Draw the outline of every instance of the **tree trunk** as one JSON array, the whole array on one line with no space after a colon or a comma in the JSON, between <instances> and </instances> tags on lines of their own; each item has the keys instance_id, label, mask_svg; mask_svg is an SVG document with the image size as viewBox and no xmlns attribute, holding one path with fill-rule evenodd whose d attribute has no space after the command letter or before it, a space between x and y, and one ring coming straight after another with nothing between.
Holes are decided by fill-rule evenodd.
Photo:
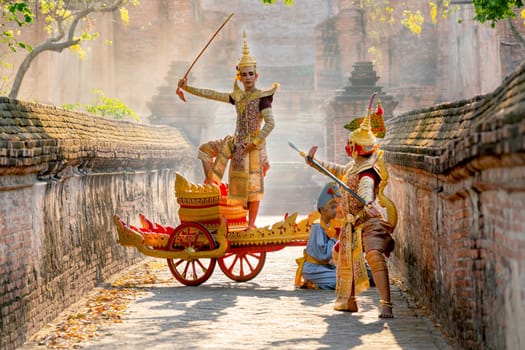
<instances>
[{"instance_id":1,"label":"tree trunk","mask_svg":"<svg viewBox=\"0 0 525 350\"><path fill-rule=\"evenodd\" d=\"M23 79L33 60L38 54L42 52L42 50L36 51L38 50L34 50L27 54L22 63L18 69L12 86L10 91L8 97L12 99L17 99L18 95Z\"/></svg>"}]
</instances>

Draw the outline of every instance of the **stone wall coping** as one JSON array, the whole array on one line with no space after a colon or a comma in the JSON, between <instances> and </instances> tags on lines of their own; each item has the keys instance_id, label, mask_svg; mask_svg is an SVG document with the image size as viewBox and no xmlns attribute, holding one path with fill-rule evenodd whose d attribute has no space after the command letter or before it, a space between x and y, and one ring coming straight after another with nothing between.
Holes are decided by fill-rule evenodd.
<instances>
[{"instance_id":1,"label":"stone wall coping","mask_svg":"<svg viewBox=\"0 0 525 350\"><path fill-rule=\"evenodd\" d=\"M178 163L189 163L196 155L196 149L177 128L165 126L155 126L107 118L81 112L67 110L54 106L0 97L0 175L37 173L41 176L52 176L69 166L81 171L111 171L117 169L151 169L173 167Z\"/></svg>"},{"instance_id":2,"label":"stone wall coping","mask_svg":"<svg viewBox=\"0 0 525 350\"><path fill-rule=\"evenodd\" d=\"M385 152L385 157L389 163L424 170L436 174L446 174L458 166L466 164L474 159L487 157L496 158L506 154L525 152L525 62L518 69L506 78L500 87L491 93L474 97L469 99L443 103L430 107L408 112L386 120L387 133L380 146Z\"/></svg>"}]
</instances>

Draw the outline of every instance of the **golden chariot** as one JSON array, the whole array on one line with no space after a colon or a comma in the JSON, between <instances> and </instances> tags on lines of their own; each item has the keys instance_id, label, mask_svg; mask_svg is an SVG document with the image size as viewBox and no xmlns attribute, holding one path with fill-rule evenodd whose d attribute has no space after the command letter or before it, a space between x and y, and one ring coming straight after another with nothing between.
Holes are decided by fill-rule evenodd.
<instances>
[{"instance_id":1,"label":"golden chariot","mask_svg":"<svg viewBox=\"0 0 525 350\"><path fill-rule=\"evenodd\" d=\"M137 227L126 223L117 215L113 215L118 233L118 241L121 245L134 247L147 256L166 259L169 269L177 281L188 286L197 286L208 280L214 271L217 262L223 273L232 280L239 282L249 281L257 276L263 268L267 252L277 251L289 246L306 246L311 225L319 216L318 212L314 211L304 219L296 223L297 213L284 215L282 220L272 225L248 230L247 212L240 203L228 198L226 184L201 185L192 183L177 172L175 183L175 192L179 206L178 214L181 224L175 227L165 226L153 222L142 214L139 215L141 226Z\"/></svg>"}]
</instances>

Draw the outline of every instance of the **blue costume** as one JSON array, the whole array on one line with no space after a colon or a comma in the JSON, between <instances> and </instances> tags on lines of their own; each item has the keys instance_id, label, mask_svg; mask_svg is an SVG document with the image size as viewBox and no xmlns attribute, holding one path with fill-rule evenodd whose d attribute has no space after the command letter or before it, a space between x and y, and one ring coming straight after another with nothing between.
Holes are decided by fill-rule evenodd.
<instances>
[{"instance_id":1,"label":"blue costume","mask_svg":"<svg viewBox=\"0 0 525 350\"><path fill-rule=\"evenodd\" d=\"M332 259L332 254L333 248L337 241L337 237L334 236L335 229L321 219L311 225L309 239L304 253L304 257L300 259L300 267L305 288L330 289L334 290L336 287L336 269ZM317 207L319 212L324 212L321 210L332 210L331 216L333 220L335 214L334 207L330 208L341 195L339 188L333 181L324 186L317 201Z\"/></svg>"},{"instance_id":2,"label":"blue costume","mask_svg":"<svg viewBox=\"0 0 525 350\"><path fill-rule=\"evenodd\" d=\"M305 260L302 271L304 279L316 284L317 288L322 289L330 289L334 290L336 286L336 270L335 265L330 264L330 259L332 259L332 251L333 247L337 241L335 238L329 238L320 223L314 223L310 229L310 234L305 253ZM309 258L315 258L316 262L311 261Z\"/></svg>"}]
</instances>

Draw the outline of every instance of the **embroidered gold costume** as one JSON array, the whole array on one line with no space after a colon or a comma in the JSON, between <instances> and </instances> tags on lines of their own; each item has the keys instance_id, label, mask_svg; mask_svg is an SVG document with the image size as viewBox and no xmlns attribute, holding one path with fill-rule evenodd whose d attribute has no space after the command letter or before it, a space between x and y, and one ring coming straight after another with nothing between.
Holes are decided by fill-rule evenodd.
<instances>
[{"instance_id":1,"label":"embroidered gold costume","mask_svg":"<svg viewBox=\"0 0 525 350\"><path fill-rule=\"evenodd\" d=\"M250 226L253 226L259 203L263 196L264 190L264 177L270 166L266 150L266 138L271 132L275 125L271 106L274 94L279 86L276 82L270 90L260 90L255 88L255 82L257 78L255 57L251 56L246 41L246 33L244 33L243 54L238 65L238 76L244 74L240 79L244 86L244 90L239 87L236 78L232 93L225 93L182 85L183 89L194 95L235 105L237 115L235 133L220 140L213 140L200 146L198 158L202 160L207 181L220 183L229 161L228 196L250 207L251 203L258 203L250 209Z\"/></svg>"},{"instance_id":2,"label":"embroidered gold costume","mask_svg":"<svg viewBox=\"0 0 525 350\"><path fill-rule=\"evenodd\" d=\"M388 181L388 173L383 160L383 153L378 148L377 140L370 127L370 111L358 128L351 132L346 149L352 160L346 165L316 161L327 170L341 180L352 190L360 196L368 204L365 205L348 192L344 193L341 201L343 211L346 215L345 222L339 238L339 242L334 248L334 258L337 268L337 284L336 291L337 299L334 305L334 310L357 311L355 296L369 288L369 281L366 269L363 251L366 255L366 259L371 268L375 283L379 291L383 308L380 317L393 317L386 259L394 247L392 233L397 221L396 209L393 203L382 193ZM375 203L387 208L388 222L382 215Z\"/></svg>"}]
</instances>

